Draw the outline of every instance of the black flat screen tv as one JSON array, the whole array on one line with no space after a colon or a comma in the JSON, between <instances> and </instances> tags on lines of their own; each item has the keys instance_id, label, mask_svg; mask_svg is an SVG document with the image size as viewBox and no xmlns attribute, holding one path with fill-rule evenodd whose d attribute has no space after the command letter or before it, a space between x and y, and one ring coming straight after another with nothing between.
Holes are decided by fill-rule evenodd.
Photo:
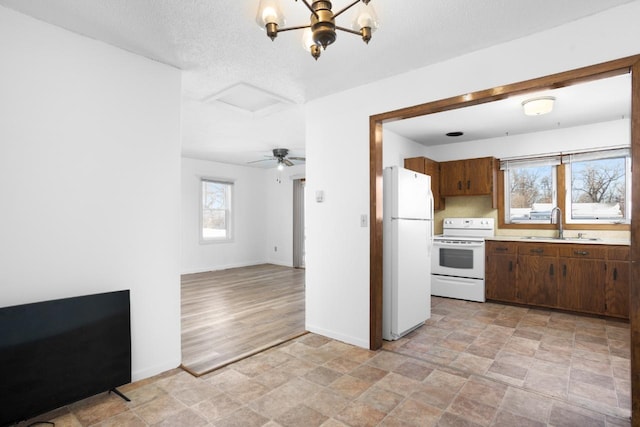
<instances>
[{"instance_id":1,"label":"black flat screen tv","mask_svg":"<svg viewBox=\"0 0 640 427\"><path fill-rule=\"evenodd\" d=\"M131 347L129 290L119 291L0 308L0 408L0 426L11 425L96 394L108 391L131 382Z\"/></svg>"}]
</instances>

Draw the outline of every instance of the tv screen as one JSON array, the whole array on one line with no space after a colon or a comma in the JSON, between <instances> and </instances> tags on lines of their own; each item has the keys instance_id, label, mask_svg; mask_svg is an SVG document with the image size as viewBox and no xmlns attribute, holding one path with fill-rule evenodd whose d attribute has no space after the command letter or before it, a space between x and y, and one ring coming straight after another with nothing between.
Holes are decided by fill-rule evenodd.
<instances>
[{"instance_id":1,"label":"tv screen","mask_svg":"<svg viewBox=\"0 0 640 427\"><path fill-rule=\"evenodd\" d=\"M129 290L111 292L0 308L0 425L4 426L28 419L68 404L131 382L131 347Z\"/></svg>"}]
</instances>

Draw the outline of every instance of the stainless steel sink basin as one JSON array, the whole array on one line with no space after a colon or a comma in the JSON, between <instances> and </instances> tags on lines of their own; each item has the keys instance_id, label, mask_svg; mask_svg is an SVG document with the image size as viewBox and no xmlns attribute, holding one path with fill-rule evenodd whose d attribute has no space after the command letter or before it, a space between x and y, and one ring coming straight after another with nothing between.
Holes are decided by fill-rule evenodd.
<instances>
[{"instance_id":1,"label":"stainless steel sink basin","mask_svg":"<svg viewBox=\"0 0 640 427\"><path fill-rule=\"evenodd\" d=\"M602 239L598 238L575 237L565 237L561 238L555 237L533 236L524 236L520 239L527 240L535 240L558 241L578 241L576 242L583 241L599 241Z\"/></svg>"}]
</instances>

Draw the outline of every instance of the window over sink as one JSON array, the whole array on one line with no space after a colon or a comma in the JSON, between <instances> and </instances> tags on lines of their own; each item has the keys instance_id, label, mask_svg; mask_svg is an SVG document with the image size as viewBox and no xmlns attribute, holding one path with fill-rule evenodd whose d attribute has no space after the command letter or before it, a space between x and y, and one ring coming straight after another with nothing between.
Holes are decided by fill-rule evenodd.
<instances>
[{"instance_id":1,"label":"window over sink","mask_svg":"<svg viewBox=\"0 0 640 427\"><path fill-rule=\"evenodd\" d=\"M630 148L624 147L596 151L573 153L560 153L536 157L508 159L501 160L500 165L503 194L502 201L499 205L499 214L507 227L511 225L517 227L527 223L527 228L547 228L535 224L551 224L551 210L557 206L562 207L564 224L573 224L578 230L583 225L599 225L611 228L630 225L631 175Z\"/></svg>"},{"instance_id":2,"label":"window over sink","mask_svg":"<svg viewBox=\"0 0 640 427\"><path fill-rule=\"evenodd\" d=\"M501 162L501 168L504 172L506 220L507 223L549 223L552 208L557 205L556 189L557 185L556 167L560 162L560 157L556 157L509 160Z\"/></svg>"},{"instance_id":3,"label":"window over sink","mask_svg":"<svg viewBox=\"0 0 640 427\"><path fill-rule=\"evenodd\" d=\"M563 162L566 166L566 185L567 190L566 210L567 214L566 219L567 223L630 223L630 203L631 162L629 149L621 149L602 152L574 154L563 156Z\"/></svg>"}]
</instances>

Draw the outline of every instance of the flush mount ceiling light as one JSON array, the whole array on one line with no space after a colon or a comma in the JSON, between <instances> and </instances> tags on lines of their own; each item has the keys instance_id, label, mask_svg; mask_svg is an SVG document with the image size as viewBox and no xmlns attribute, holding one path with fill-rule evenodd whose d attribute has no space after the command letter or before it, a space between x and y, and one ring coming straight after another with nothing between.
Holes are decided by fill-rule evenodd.
<instances>
[{"instance_id":1,"label":"flush mount ceiling light","mask_svg":"<svg viewBox=\"0 0 640 427\"><path fill-rule=\"evenodd\" d=\"M541 115L549 113L552 111L554 105L555 97L549 96L545 96L543 97L539 97L526 100L522 102L523 109L525 115L532 116Z\"/></svg>"},{"instance_id":2,"label":"flush mount ceiling light","mask_svg":"<svg viewBox=\"0 0 640 427\"><path fill-rule=\"evenodd\" d=\"M378 20L373 7L369 5L370 0L356 0L336 13L332 11L332 1L322 0L311 1L301 0L311 12L310 24L292 27L284 27L285 20L277 0L260 0L256 21L260 27L266 30L267 36L274 40L279 32L301 29L305 31L303 38L303 45L317 61L321 53L321 49L325 49L337 39L337 30L361 36L364 42L368 43L378 26ZM335 18L359 4L352 22L352 29L335 25Z\"/></svg>"}]
</instances>

